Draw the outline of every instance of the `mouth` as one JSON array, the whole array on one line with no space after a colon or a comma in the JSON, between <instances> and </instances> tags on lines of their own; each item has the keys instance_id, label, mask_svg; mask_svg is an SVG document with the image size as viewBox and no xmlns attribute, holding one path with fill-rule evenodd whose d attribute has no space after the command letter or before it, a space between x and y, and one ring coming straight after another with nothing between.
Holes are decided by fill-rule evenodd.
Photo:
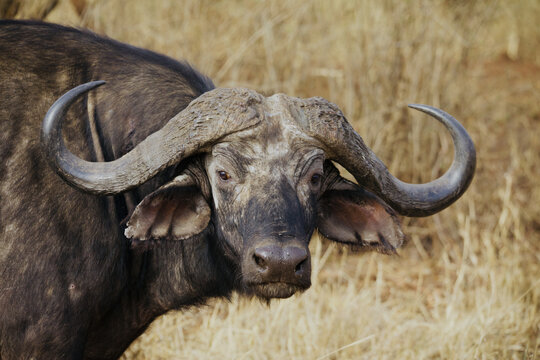
<instances>
[{"instance_id":1,"label":"mouth","mask_svg":"<svg viewBox=\"0 0 540 360\"><path fill-rule=\"evenodd\" d=\"M296 293L305 291L311 285L309 284L306 286L301 286L297 284L293 284L281 282L267 282L263 283L254 283L247 285L253 294L264 299L279 298L288 298Z\"/></svg>"}]
</instances>

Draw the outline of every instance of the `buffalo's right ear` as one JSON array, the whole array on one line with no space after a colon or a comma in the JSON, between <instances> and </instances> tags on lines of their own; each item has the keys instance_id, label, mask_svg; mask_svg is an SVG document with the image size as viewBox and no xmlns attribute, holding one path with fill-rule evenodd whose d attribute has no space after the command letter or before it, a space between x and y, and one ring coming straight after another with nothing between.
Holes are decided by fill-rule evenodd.
<instances>
[{"instance_id":1,"label":"buffalo's right ear","mask_svg":"<svg viewBox=\"0 0 540 360\"><path fill-rule=\"evenodd\" d=\"M128 221L125 236L134 240L142 241L152 239L183 240L200 233L207 227L211 216L211 210L200 190L189 176L184 174L177 177L144 198L137 206Z\"/></svg>"},{"instance_id":2,"label":"buffalo's right ear","mask_svg":"<svg viewBox=\"0 0 540 360\"><path fill-rule=\"evenodd\" d=\"M374 250L389 254L395 253L395 249L401 246L405 240L399 221L391 208L376 196L355 184L341 178L330 189L326 190L319 201L318 222L318 230L325 237L334 241L349 244L362 250Z\"/></svg>"}]
</instances>

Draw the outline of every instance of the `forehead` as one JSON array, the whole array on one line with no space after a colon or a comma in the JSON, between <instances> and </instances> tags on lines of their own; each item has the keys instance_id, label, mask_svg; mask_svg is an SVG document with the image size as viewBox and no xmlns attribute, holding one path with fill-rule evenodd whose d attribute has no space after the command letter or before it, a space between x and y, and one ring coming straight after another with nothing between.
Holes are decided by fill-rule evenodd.
<instances>
[{"instance_id":1,"label":"forehead","mask_svg":"<svg viewBox=\"0 0 540 360\"><path fill-rule=\"evenodd\" d=\"M226 136L220 143L215 145L212 150L213 155L228 153L233 153L238 156L254 159L263 159L267 160L300 157L310 152L322 152L317 145L317 141L303 132L298 125L298 121L302 121L303 114L298 104L298 99L292 98L282 94L277 94L266 98L259 104L254 105L255 109L261 118L260 122L257 126Z\"/></svg>"}]
</instances>

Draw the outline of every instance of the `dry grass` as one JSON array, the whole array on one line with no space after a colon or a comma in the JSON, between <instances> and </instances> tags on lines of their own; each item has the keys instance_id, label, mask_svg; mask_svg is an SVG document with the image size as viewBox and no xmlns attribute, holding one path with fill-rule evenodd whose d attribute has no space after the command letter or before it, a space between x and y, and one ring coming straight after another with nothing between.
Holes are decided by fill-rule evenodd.
<instances>
[{"instance_id":1,"label":"dry grass","mask_svg":"<svg viewBox=\"0 0 540 360\"><path fill-rule=\"evenodd\" d=\"M85 26L118 39L189 61L214 79L218 86L245 86L267 93L282 92L299 97L322 96L338 104L368 143L396 175L407 181L426 181L443 173L452 159L451 141L438 124L404 107L410 101L441 107L462 121L476 142L478 153L477 175L467 194L456 204L438 215L424 219L403 219L410 242L395 258L376 254L351 254L345 249L314 239L312 246L314 269L312 288L304 294L268 305L235 297L231 302L215 301L204 308L164 315L122 357L133 359L540 359L540 38L540 3L534 0L514 2L423 1L352 1L344 0L234 1L90 1L79 17L66 0L49 15L49 19Z\"/></svg>"}]
</instances>

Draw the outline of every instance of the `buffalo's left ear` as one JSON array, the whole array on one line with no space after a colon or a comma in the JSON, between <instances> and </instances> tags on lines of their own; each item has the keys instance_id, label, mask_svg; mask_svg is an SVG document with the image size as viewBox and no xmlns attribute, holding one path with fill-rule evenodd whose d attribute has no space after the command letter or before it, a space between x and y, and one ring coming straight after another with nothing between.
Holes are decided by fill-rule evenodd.
<instances>
[{"instance_id":1,"label":"buffalo's left ear","mask_svg":"<svg viewBox=\"0 0 540 360\"><path fill-rule=\"evenodd\" d=\"M127 223L125 233L126 237L136 240L161 239L176 240L183 240L200 233L207 227L211 216L211 211L199 188L195 184L189 175L180 175L144 198L137 206Z\"/></svg>"},{"instance_id":2,"label":"buffalo's left ear","mask_svg":"<svg viewBox=\"0 0 540 360\"><path fill-rule=\"evenodd\" d=\"M398 219L392 209L376 196L358 186L341 178L340 181L325 192L319 201L318 230L323 236L331 240L356 246L364 250L374 250L389 254L395 253L395 249L403 244L404 236Z\"/></svg>"}]
</instances>

